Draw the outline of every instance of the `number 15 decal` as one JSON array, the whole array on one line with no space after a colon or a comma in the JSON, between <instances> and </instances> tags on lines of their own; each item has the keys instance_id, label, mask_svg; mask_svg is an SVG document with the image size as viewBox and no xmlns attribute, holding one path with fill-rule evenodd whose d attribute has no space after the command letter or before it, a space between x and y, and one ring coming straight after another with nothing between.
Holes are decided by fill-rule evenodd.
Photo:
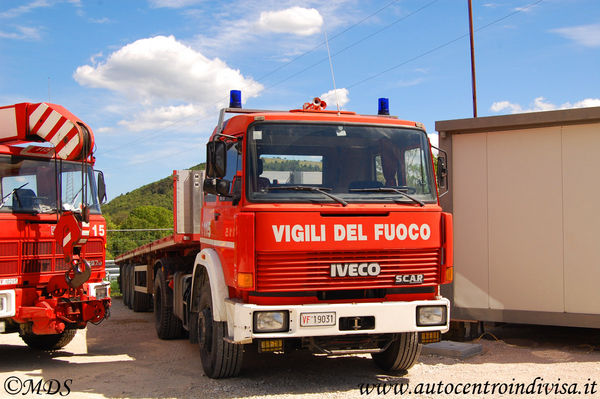
<instances>
[{"instance_id":1,"label":"number 15 decal","mask_svg":"<svg viewBox=\"0 0 600 399\"><path fill-rule=\"evenodd\" d=\"M105 236L105 226L102 224L98 225L93 225L92 230L94 236Z\"/></svg>"}]
</instances>

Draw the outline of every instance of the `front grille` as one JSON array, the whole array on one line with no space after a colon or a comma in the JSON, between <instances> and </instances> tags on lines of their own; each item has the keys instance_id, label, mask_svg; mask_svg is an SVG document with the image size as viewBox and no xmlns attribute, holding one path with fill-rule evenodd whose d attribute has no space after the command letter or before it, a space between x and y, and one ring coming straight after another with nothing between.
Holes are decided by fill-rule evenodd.
<instances>
[{"instance_id":1,"label":"front grille","mask_svg":"<svg viewBox=\"0 0 600 399\"><path fill-rule=\"evenodd\" d=\"M0 275L12 275L17 274L18 270L18 261L14 260L10 260L6 261L0 261Z\"/></svg>"},{"instance_id":2,"label":"front grille","mask_svg":"<svg viewBox=\"0 0 600 399\"><path fill-rule=\"evenodd\" d=\"M439 283L438 266L440 262L440 250L435 248L418 250L392 250L353 252L315 252L311 253L291 252L258 252L256 270L257 292L264 292L365 289L396 288L401 286L395 283L397 275L414 274L423 274L424 278L422 285L434 285ZM376 263L380 265L381 270L378 276L354 277L330 277L330 268L332 263Z\"/></svg>"},{"instance_id":3,"label":"front grille","mask_svg":"<svg viewBox=\"0 0 600 399\"><path fill-rule=\"evenodd\" d=\"M70 268L70 264L67 264L64 259L65 258L56 258L55 261L55 271L58 271L67 270Z\"/></svg>"},{"instance_id":4,"label":"front grille","mask_svg":"<svg viewBox=\"0 0 600 399\"><path fill-rule=\"evenodd\" d=\"M85 244L85 250L86 254L95 253L103 253L104 246L102 241L91 240L87 240L89 241Z\"/></svg>"},{"instance_id":5,"label":"front grille","mask_svg":"<svg viewBox=\"0 0 600 399\"><path fill-rule=\"evenodd\" d=\"M22 254L27 256L28 255L48 255L52 253L52 247L54 243L53 241L45 241L43 242L23 242L22 247Z\"/></svg>"},{"instance_id":6,"label":"front grille","mask_svg":"<svg viewBox=\"0 0 600 399\"><path fill-rule=\"evenodd\" d=\"M47 272L51 271L51 259L28 259L23 261L23 273L32 273Z\"/></svg>"},{"instance_id":7,"label":"front grille","mask_svg":"<svg viewBox=\"0 0 600 399\"><path fill-rule=\"evenodd\" d=\"M62 246L57 244L54 240L49 241L22 241L20 251L22 256L18 257L19 247L19 242L12 242L0 243L0 270L0 274L15 274L19 272L18 263L20 258L22 265L22 273L34 273L58 271L64 271L69 269L70 265L65 263ZM104 264L103 256L104 252L104 245L102 240L92 239L87 242L83 247L82 254L90 262L90 266L97 268L102 268ZM10 259L2 259L1 257L5 257Z\"/></svg>"},{"instance_id":8,"label":"front grille","mask_svg":"<svg viewBox=\"0 0 600 399\"><path fill-rule=\"evenodd\" d=\"M1 257L8 256L17 256L18 254L18 243L19 242L16 241L12 242L0 242L0 255Z\"/></svg>"}]
</instances>

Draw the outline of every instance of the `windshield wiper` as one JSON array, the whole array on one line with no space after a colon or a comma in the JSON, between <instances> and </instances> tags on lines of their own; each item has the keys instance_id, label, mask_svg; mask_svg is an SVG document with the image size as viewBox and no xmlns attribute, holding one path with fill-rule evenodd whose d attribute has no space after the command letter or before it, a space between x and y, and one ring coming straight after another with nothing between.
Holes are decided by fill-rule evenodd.
<instances>
[{"instance_id":1,"label":"windshield wiper","mask_svg":"<svg viewBox=\"0 0 600 399\"><path fill-rule=\"evenodd\" d=\"M350 192L393 192L401 195L417 203L422 207L426 205L424 202L406 193L399 189L391 187L378 187L374 188L367 188L353 189L349 189Z\"/></svg>"},{"instance_id":2,"label":"windshield wiper","mask_svg":"<svg viewBox=\"0 0 600 399\"><path fill-rule=\"evenodd\" d=\"M6 199L17 191L29 184L29 182L24 183L24 184L17 188L15 188L9 193L3 197L1 202L0 204L0 208L2 208L4 206ZM18 196L17 199L19 202Z\"/></svg>"},{"instance_id":3,"label":"windshield wiper","mask_svg":"<svg viewBox=\"0 0 600 399\"><path fill-rule=\"evenodd\" d=\"M303 191L318 192L334 200L344 206L349 204L341 198L327 192L327 191L331 191L331 188L323 188L311 186L278 186L276 187L269 187L268 189L269 191L274 190L282 190L299 191Z\"/></svg>"}]
</instances>

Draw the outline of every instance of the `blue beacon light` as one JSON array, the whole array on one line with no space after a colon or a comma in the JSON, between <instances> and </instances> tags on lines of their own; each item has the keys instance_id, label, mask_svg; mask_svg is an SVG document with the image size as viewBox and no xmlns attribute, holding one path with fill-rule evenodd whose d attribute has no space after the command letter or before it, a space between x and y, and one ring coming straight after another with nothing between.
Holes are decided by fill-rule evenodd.
<instances>
[{"instance_id":1,"label":"blue beacon light","mask_svg":"<svg viewBox=\"0 0 600 399\"><path fill-rule=\"evenodd\" d=\"M230 101L229 108L242 108L241 97L241 91L239 90L231 90L230 93Z\"/></svg>"},{"instance_id":2,"label":"blue beacon light","mask_svg":"<svg viewBox=\"0 0 600 399\"><path fill-rule=\"evenodd\" d=\"M387 98L379 98L378 101L378 115L389 115L389 99Z\"/></svg>"}]
</instances>

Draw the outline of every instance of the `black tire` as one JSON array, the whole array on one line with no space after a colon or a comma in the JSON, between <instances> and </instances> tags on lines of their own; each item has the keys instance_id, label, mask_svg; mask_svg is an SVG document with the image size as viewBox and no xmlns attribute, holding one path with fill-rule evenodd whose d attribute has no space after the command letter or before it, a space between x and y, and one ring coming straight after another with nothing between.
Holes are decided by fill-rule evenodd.
<instances>
[{"instance_id":1,"label":"black tire","mask_svg":"<svg viewBox=\"0 0 600 399\"><path fill-rule=\"evenodd\" d=\"M68 344L75 337L77 330L71 329L65 330L61 334L42 335L38 335L31 333L20 334L22 339L30 348L46 351L54 350L62 348Z\"/></svg>"},{"instance_id":2,"label":"black tire","mask_svg":"<svg viewBox=\"0 0 600 399\"><path fill-rule=\"evenodd\" d=\"M198 313L193 312L195 313L190 313L189 319L188 332L188 338L189 342L193 344L197 344L198 342Z\"/></svg>"},{"instance_id":3,"label":"black tire","mask_svg":"<svg viewBox=\"0 0 600 399\"><path fill-rule=\"evenodd\" d=\"M129 304L129 297L128 293L129 281L128 275L129 271L129 265L124 265L122 269L120 277L121 285L121 289L123 301L124 306L128 306Z\"/></svg>"},{"instance_id":4,"label":"black tire","mask_svg":"<svg viewBox=\"0 0 600 399\"><path fill-rule=\"evenodd\" d=\"M391 344L386 350L380 353L376 353L371 355L377 366L386 371L396 371L405 372L415 364L420 354L422 345L418 341L418 333L401 333Z\"/></svg>"},{"instance_id":5,"label":"black tire","mask_svg":"<svg viewBox=\"0 0 600 399\"><path fill-rule=\"evenodd\" d=\"M173 312L173 292L167 285L163 271L159 269L155 277L154 284L154 302L155 326L159 339L175 339L181 337L183 330L183 328L181 320L177 318Z\"/></svg>"},{"instance_id":6,"label":"black tire","mask_svg":"<svg viewBox=\"0 0 600 399\"><path fill-rule=\"evenodd\" d=\"M132 307L134 312L148 312L151 308L151 298L150 294L139 292L134 290L133 295L133 303Z\"/></svg>"},{"instance_id":7,"label":"black tire","mask_svg":"<svg viewBox=\"0 0 600 399\"><path fill-rule=\"evenodd\" d=\"M151 309L151 295L146 293L140 292L135 290L135 266L133 266L132 291L132 308L134 312L145 312Z\"/></svg>"},{"instance_id":8,"label":"black tire","mask_svg":"<svg viewBox=\"0 0 600 399\"><path fill-rule=\"evenodd\" d=\"M198 326L198 340L203 370L208 377L216 379L221 378L235 377L240 374L243 358L243 344L232 344L223 340L227 335L227 323L214 321L212 315L212 300L210 286L208 280L205 280L201 293L197 326Z\"/></svg>"}]
</instances>

